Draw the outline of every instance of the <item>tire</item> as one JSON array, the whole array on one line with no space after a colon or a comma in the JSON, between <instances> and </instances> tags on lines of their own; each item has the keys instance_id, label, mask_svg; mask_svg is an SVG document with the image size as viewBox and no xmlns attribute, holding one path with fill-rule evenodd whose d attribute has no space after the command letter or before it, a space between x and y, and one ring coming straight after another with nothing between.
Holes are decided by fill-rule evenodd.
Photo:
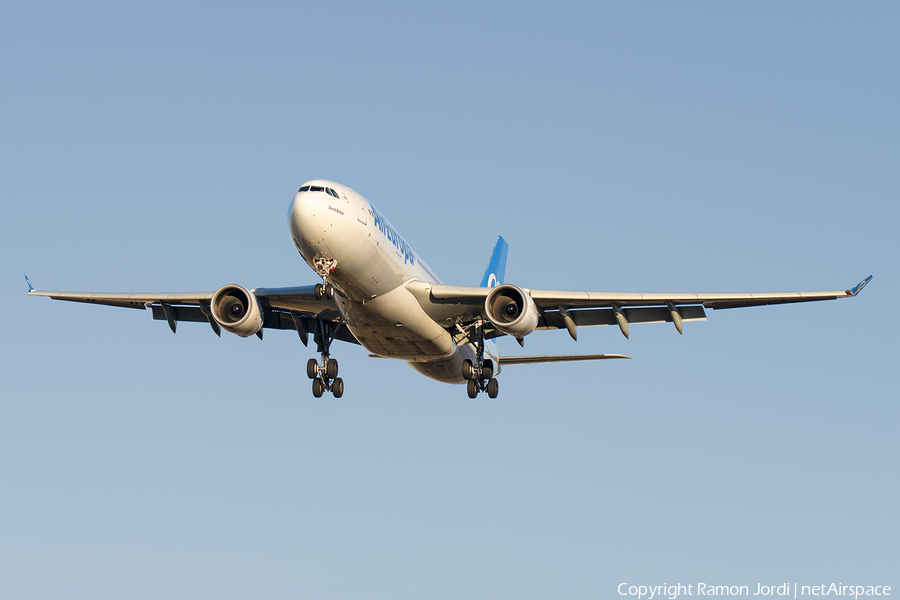
<instances>
[{"instance_id":1,"label":"tire","mask_svg":"<svg viewBox=\"0 0 900 600\"><path fill-rule=\"evenodd\" d=\"M496 379L490 379L487 386L487 391L489 398L497 398L499 390L498 387L498 383Z\"/></svg>"},{"instance_id":2,"label":"tire","mask_svg":"<svg viewBox=\"0 0 900 600\"><path fill-rule=\"evenodd\" d=\"M336 359L329 358L326 362L325 367L325 374L328 379L333 379L337 377L338 373L338 363Z\"/></svg>"},{"instance_id":3,"label":"tire","mask_svg":"<svg viewBox=\"0 0 900 600\"><path fill-rule=\"evenodd\" d=\"M491 360L484 360L482 370L482 377L486 380L492 379L494 371L493 368L493 364Z\"/></svg>"},{"instance_id":4,"label":"tire","mask_svg":"<svg viewBox=\"0 0 900 600\"><path fill-rule=\"evenodd\" d=\"M473 379L469 379L467 385L467 389L468 397L475 399L478 393L478 388L476 383Z\"/></svg>"},{"instance_id":5,"label":"tire","mask_svg":"<svg viewBox=\"0 0 900 600\"><path fill-rule=\"evenodd\" d=\"M322 397L324 390L324 386L320 379L314 379L312 382L312 392L314 397L318 398Z\"/></svg>"},{"instance_id":6,"label":"tire","mask_svg":"<svg viewBox=\"0 0 900 600\"><path fill-rule=\"evenodd\" d=\"M334 298L334 288L332 284L327 284L324 289L324 294L325 298L329 299L329 300Z\"/></svg>"},{"instance_id":7,"label":"tire","mask_svg":"<svg viewBox=\"0 0 900 600\"><path fill-rule=\"evenodd\" d=\"M464 379L468 380L472 380L474 375L472 362L467 359L463 361L462 368L462 375Z\"/></svg>"},{"instance_id":8,"label":"tire","mask_svg":"<svg viewBox=\"0 0 900 600\"><path fill-rule=\"evenodd\" d=\"M315 358L310 358L307 364L307 374L310 379L316 379L318 372L318 364Z\"/></svg>"},{"instance_id":9,"label":"tire","mask_svg":"<svg viewBox=\"0 0 900 600\"><path fill-rule=\"evenodd\" d=\"M343 380L339 377L333 380L332 387L332 393L335 398L341 398L343 394L344 390Z\"/></svg>"},{"instance_id":10,"label":"tire","mask_svg":"<svg viewBox=\"0 0 900 600\"><path fill-rule=\"evenodd\" d=\"M321 283L317 283L314 288L314 292L316 299L322 299L324 295L324 287Z\"/></svg>"}]
</instances>

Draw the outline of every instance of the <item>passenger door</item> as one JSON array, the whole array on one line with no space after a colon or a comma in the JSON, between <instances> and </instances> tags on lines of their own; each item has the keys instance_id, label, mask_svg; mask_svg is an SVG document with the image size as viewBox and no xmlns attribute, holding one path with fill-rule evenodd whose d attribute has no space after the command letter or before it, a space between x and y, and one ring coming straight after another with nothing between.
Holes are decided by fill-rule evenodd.
<instances>
[{"instance_id":1,"label":"passenger door","mask_svg":"<svg viewBox=\"0 0 900 600\"><path fill-rule=\"evenodd\" d=\"M367 222L368 203L359 196L354 193L354 199L357 205L358 209L358 221L366 226Z\"/></svg>"}]
</instances>

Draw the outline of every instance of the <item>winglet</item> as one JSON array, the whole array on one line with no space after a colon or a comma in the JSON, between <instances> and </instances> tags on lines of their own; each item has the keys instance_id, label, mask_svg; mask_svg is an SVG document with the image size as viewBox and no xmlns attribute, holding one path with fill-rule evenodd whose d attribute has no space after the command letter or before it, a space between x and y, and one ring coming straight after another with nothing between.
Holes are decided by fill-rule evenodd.
<instances>
[{"instance_id":1,"label":"winglet","mask_svg":"<svg viewBox=\"0 0 900 600\"><path fill-rule=\"evenodd\" d=\"M25 276L24 276L30 292L34 291L34 288L26 274Z\"/></svg>"},{"instance_id":2,"label":"winglet","mask_svg":"<svg viewBox=\"0 0 900 600\"><path fill-rule=\"evenodd\" d=\"M870 281L873 277L871 275L865 279L851 289L847 290L847 294L852 297L856 296Z\"/></svg>"}]
</instances>

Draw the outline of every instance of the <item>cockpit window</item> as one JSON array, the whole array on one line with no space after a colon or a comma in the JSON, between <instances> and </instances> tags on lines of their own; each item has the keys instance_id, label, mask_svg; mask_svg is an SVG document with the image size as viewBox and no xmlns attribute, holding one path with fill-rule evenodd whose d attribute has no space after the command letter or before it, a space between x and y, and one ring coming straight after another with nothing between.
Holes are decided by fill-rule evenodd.
<instances>
[{"instance_id":1,"label":"cockpit window","mask_svg":"<svg viewBox=\"0 0 900 600\"><path fill-rule=\"evenodd\" d=\"M332 189L330 188L326 188L327 193L328 193L334 197L337 198L339 198L338 194Z\"/></svg>"},{"instance_id":2,"label":"cockpit window","mask_svg":"<svg viewBox=\"0 0 900 600\"><path fill-rule=\"evenodd\" d=\"M322 186L310 186L309 192L324 192L324 187Z\"/></svg>"},{"instance_id":3,"label":"cockpit window","mask_svg":"<svg viewBox=\"0 0 900 600\"><path fill-rule=\"evenodd\" d=\"M304 186L300 188L299 187L298 193L300 192L304 192L309 191L310 187L311 186Z\"/></svg>"}]
</instances>

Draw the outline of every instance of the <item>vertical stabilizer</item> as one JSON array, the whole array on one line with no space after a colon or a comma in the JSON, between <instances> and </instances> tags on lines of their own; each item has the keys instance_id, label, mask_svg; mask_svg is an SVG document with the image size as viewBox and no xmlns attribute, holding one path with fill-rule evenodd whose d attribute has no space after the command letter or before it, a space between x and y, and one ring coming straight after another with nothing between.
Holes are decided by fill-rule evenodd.
<instances>
[{"instance_id":1,"label":"vertical stabilizer","mask_svg":"<svg viewBox=\"0 0 900 600\"><path fill-rule=\"evenodd\" d=\"M506 264L509 245L502 237L499 237L495 245L489 262L480 285L483 287L494 287L500 284L504 283Z\"/></svg>"}]
</instances>

